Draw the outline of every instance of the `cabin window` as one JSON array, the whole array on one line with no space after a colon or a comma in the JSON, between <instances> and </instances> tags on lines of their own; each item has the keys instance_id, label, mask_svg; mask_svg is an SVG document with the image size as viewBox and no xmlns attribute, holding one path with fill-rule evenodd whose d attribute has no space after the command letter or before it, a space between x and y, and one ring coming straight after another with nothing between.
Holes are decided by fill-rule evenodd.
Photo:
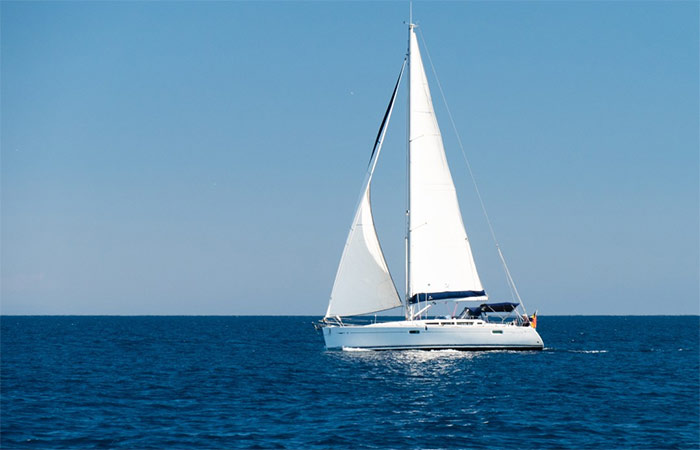
<instances>
[{"instance_id":1,"label":"cabin window","mask_svg":"<svg viewBox=\"0 0 700 450\"><path fill-rule=\"evenodd\" d=\"M503 334L503 330L492 330L492 333L495 334Z\"/></svg>"},{"instance_id":2,"label":"cabin window","mask_svg":"<svg viewBox=\"0 0 700 450\"><path fill-rule=\"evenodd\" d=\"M410 330L409 333L412 334L419 334L420 332L420 330Z\"/></svg>"}]
</instances>

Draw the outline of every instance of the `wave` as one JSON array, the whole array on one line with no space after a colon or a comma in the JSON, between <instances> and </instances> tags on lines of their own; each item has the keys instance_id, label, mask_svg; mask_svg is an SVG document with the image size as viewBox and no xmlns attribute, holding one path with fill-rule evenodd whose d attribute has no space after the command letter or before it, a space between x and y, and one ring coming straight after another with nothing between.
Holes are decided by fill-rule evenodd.
<instances>
[{"instance_id":1,"label":"wave","mask_svg":"<svg viewBox=\"0 0 700 450\"><path fill-rule=\"evenodd\" d=\"M570 352L575 353L593 354L602 353L606 353L609 351L607 350L570 350Z\"/></svg>"}]
</instances>

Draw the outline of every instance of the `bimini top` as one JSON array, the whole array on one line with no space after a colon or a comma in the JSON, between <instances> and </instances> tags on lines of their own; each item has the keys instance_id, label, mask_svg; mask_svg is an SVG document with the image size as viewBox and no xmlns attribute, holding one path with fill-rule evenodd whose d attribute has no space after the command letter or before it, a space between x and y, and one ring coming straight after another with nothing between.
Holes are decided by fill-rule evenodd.
<instances>
[{"instance_id":1,"label":"bimini top","mask_svg":"<svg viewBox=\"0 0 700 450\"><path fill-rule=\"evenodd\" d=\"M500 312L511 312L516 309L519 303L501 302L503 303L495 303L487 304L485 303L478 306L470 307L465 308L471 316L478 316L485 313Z\"/></svg>"}]
</instances>

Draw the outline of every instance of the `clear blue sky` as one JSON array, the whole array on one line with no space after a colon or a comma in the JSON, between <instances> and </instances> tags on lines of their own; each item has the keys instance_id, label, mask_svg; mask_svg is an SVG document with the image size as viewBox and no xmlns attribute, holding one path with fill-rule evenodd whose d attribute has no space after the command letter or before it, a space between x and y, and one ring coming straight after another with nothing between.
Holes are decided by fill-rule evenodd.
<instances>
[{"instance_id":1,"label":"clear blue sky","mask_svg":"<svg viewBox=\"0 0 700 450\"><path fill-rule=\"evenodd\" d=\"M2 314L323 314L375 134L405 53L407 2L19 2L1 2ZM413 14L424 35L506 258L528 308L547 314L699 313L699 179L698 2L415 2ZM405 191L405 96L402 92L377 171L373 194L378 233L400 291L403 286L403 243ZM495 301L507 294L504 279L437 88L433 94L466 224L483 282Z\"/></svg>"}]
</instances>

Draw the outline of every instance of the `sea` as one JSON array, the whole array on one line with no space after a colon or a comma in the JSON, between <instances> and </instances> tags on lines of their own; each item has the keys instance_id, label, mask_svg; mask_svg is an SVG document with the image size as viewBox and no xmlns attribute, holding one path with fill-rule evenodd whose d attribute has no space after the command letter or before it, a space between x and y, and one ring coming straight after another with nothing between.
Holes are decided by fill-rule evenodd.
<instances>
[{"instance_id":1,"label":"sea","mask_svg":"<svg viewBox=\"0 0 700 450\"><path fill-rule=\"evenodd\" d=\"M546 343L544 351L382 351L331 351L324 349L323 338L312 326L317 317L151 316L1 316L0 347L0 447L28 449L77 448L190 449L229 448L356 449L582 448L697 449L700 445L700 316L538 316L538 330Z\"/></svg>"}]
</instances>

